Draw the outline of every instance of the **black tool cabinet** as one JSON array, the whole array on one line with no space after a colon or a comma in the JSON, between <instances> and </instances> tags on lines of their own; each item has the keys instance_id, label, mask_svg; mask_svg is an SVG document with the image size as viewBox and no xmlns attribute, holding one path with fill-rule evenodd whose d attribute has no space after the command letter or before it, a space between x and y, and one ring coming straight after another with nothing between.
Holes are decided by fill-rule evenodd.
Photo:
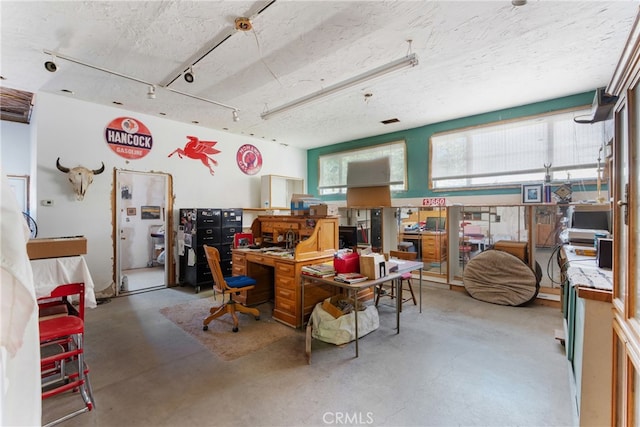
<instances>
[{"instance_id":1,"label":"black tool cabinet","mask_svg":"<svg viewBox=\"0 0 640 427\"><path fill-rule=\"evenodd\" d=\"M232 271L231 265L233 240L236 233L242 232L242 209L190 208L185 208L179 210L179 230L184 233L184 251L180 254L179 265L179 284L184 285L189 285L194 287L196 294L202 288L213 287L212 273L209 268L204 251L203 245L216 247L220 253L221 260L220 264L224 276L230 276Z\"/></svg>"}]
</instances>

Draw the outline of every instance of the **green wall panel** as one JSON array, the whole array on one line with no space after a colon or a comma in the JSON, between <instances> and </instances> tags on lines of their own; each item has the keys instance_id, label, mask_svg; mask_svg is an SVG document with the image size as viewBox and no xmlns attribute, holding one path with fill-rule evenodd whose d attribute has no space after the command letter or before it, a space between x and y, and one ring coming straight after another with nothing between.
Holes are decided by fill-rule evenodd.
<instances>
[{"instance_id":1,"label":"green wall panel","mask_svg":"<svg viewBox=\"0 0 640 427\"><path fill-rule=\"evenodd\" d=\"M405 139L407 144L408 180L408 188L407 192L393 193L392 198L439 197L473 195L508 194L520 193L520 189L512 188L454 191L439 191L435 192L428 189L428 164L429 138L435 133L511 119L525 117L575 107L591 105L596 91L591 91L583 93L507 109L446 121L406 130L394 132L307 150L308 190L313 195L318 195L318 160L321 155L360 148ZM345 200L345 195L321 196L325 201Z\"/></svg>"}]
</instances>

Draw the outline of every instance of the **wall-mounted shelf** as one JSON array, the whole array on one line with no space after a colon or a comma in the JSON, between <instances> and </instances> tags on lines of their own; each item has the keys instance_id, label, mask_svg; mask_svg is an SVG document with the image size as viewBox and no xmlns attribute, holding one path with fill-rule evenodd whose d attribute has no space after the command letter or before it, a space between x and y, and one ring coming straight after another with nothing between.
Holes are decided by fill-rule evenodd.
<instances>
[{"instance_id":1,"label":"wall-mounted shelf","mask_svg":"<svg viewBox=\"0 0 640 427\"><path fill-rule=\"evenodd\" d=\"M292 196L294 194L304 194L304 179L298 178L275 175L263 175L261 178L261 195L260 208L265 209L290 209Z\"/></svg>"}]
</instances>

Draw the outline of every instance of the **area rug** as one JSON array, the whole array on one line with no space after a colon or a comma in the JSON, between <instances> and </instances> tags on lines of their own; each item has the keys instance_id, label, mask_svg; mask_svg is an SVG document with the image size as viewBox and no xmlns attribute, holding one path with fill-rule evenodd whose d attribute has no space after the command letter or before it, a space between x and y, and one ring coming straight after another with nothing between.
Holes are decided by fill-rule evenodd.
<instances>
[{"instance_id":1,"label":"area rug","mask_svg":"<svg viewBox=\"0 0 640 427\"><path fill-rule=\"evenodd\" d=\"M256 321L253 316L238 313L240 331L236 333L232 332L233 322L230 315L224 315L210 322L208 330L203 332L203 320L209 315L209 311L212 306L221 304L220 300L215 300L211 297L193 300L186 303L160 309L162 314L200 342L204 346L221 359L227 361L236 359L261 349L281 339L295 334L295 329L274 321L271 315L272 305L268 303L257 306L260 311L260 320Z\"/></svg>"}]
</instances>

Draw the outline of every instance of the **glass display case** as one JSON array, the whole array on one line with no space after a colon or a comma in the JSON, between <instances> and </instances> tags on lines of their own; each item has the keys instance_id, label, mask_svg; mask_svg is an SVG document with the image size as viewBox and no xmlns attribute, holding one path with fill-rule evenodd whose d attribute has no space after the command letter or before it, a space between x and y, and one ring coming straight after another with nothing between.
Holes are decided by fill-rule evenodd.
<instances>
[{"instance_id":1,"label":"glass display case","mask_svg":"<svg viewBox=\"0 0 640 427\"><path fill-rule=\"evenodd\" d=\"M398 227L397 219L398 213L398 208L379 207L381 208L339 208L340 220L340 227L342 231L344 242L353 248L354 235L357 239L357 248L370 247L373 252L384 253L397 249Z\"/></svg>"},{"instance_id":2,"label":"glass display case","mask_svg":"<svg viewBox=\"0 0 640 427\"><path fill-rule=\"evenodd\" d=\"M448 258L447 207L405 207L399 209L399 222L398 249L417 253L417 259L424 263L424 273L428 276L440 276L446 279Z\"/></svg>"}]
</instances>

